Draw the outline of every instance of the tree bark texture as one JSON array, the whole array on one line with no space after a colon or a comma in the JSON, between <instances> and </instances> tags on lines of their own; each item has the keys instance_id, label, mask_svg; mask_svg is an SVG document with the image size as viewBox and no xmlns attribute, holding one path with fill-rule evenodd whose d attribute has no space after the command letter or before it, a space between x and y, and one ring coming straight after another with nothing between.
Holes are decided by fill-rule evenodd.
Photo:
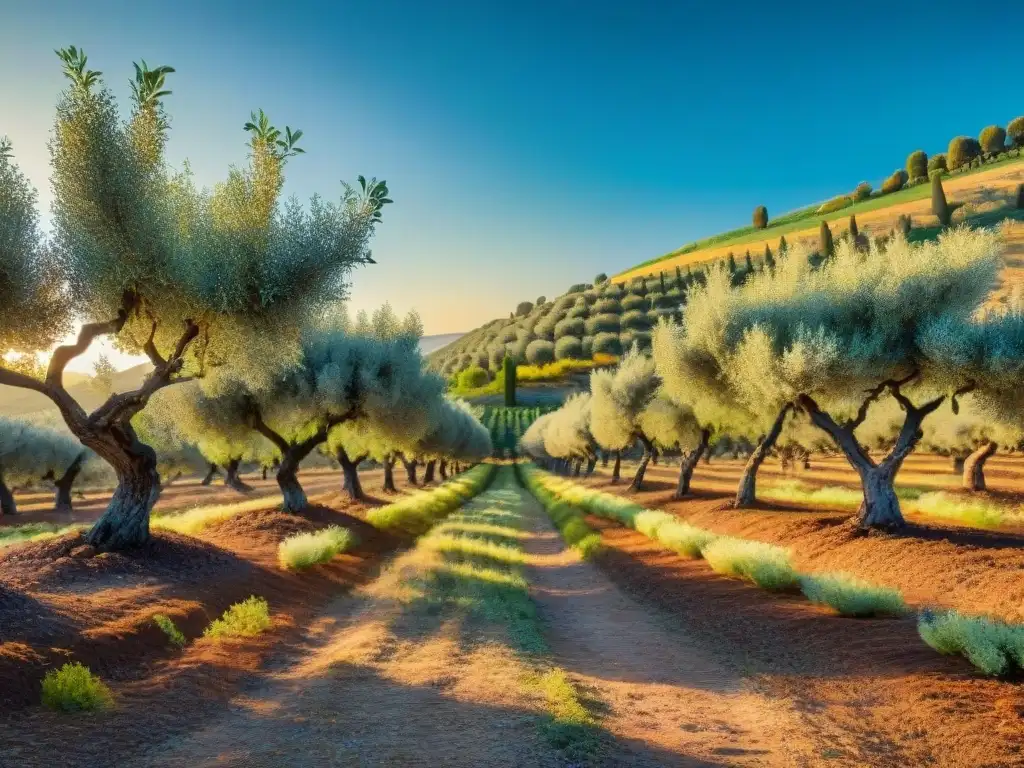
<instances>
[{"instance_id":1,"label":"tree bark texture","mask_svg":"<svg viewBox=\"0 0 1024 768\"><path fill-rule=\"evenodd\" d=\"M689 494L692 475L699 461L709 446L710 430L704 428L701 432L701 437L697 447L688 453L684 453L681 462L678 480L674 498L682 498Z\"/></svg>"},{"instance_id":2,"label":"tree bark texture","mask_svg":"<svg viewBox=\"0 0 1024 768\"><path fill-rule=\"evenodd\" d=\"M757 445L750 454L741 476L733 506L739 508L753 505L756 501L756 483L757 473L760 467L771 452L782 430L787 416L793 407L791 403L786 403L777 416L768 433L759 440Z\"/></svg>"}]
</instances>

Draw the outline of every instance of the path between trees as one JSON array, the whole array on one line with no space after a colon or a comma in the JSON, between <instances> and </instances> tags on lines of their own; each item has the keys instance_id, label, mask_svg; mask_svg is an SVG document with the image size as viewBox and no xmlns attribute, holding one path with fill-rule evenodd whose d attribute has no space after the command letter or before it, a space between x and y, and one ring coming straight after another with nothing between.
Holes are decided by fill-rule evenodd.
<instances>
[{"instance_id":1,"label":"path between trees","mask_svg":"<svg viewBox=\"0 0 1024 768\"><path fill-rule=\"evenodd\" d=\"M152 746L140 765L165 768L191 766L572 766L545 741L537 724L544 712L544 693L523 684L531 670L500 632L474 624L464 615L410 609L425 575L442 561L425 546L400 555L377 581L337 601L308 630L303 647L289 660L282 661L231 702L229 710L201 730ZM787 701L771 700L745 685L742 676L705 653L680 627L677 619L653 613L616 588L599 569L565 548L537 503L520 487L501 483L464 507L463 511L499 510L496 515L521 516L521 544L527 555L526 570L554 664L564 669L598 719L604 735L597 764L640 766L795 766L819 764L821 756L805 729Z\"/></svg>"}]
</instances>

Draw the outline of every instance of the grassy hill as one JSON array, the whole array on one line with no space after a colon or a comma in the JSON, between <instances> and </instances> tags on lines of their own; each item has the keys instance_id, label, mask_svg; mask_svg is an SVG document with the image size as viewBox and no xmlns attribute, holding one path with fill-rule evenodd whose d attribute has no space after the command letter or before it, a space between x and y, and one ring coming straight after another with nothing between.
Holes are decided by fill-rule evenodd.
<instances>
[{"instance_id":1,"label":"grassy hill","mask_svg":"<svg viewBox=\"0 0 1024 768\"><path fill-rule=\"evenodd\" d=\"M38 393L28 390L0 385L0 416L30 418L34 420L46 420L50 417L59 418L57 409L49 399ZM86 374L67 372L64 378L69 393L78 400L87 411L97 408L106 398L97 387L92 377ZM145 363L114 374L112 384L114 391L122 392L137 388L152 368L151 364Z\"/></svg>"},{"instance_id":2,"label":"grassy hill","mask_svg":"<svg viewBox=\"0 0 1024 768\"><path fill-rule=\"evenodd\" d=\"M531 367L524 371L531 380L555 380L556 366L543 367L552 360L592 360L596 355L616 356L635 342L642 348L649 346L650 330L661 316L679 317L689 284L702 278L702 267L733 255L742 273L748 249L755 269L760 268L766 244L776 254L783 234L790 245L818 242L821 221L827 221L835 239L848 231L851 214L856 216L859 231L872 238L886 235L898 226L900 216L911 216L911 240L935 238L941 227L931 211L930 184L925 183L863 201L827 215L816 214L814 208L806 208L775 221L761 231L750 227L714 237L625 271L601 284L577 284L562 296L538 306L524 302L518 314L488 322L427 357L432 367L450 378L472 367L480 367L493 380L506 353ZM977 226L991 226L1004 221L1004 266L999 284L995 286L989 303L998 303L1016 286L1024 286L1024 211L1016 208L1016 190L1024 181L1024 159L1014 157L946 177L943 183L948 202L961 204L954 215L954 224L964 222ZM470 387L460 386L459 391L474 392ZM562 381L572 372L566 367Z\"/></svg>"}]
</instances>

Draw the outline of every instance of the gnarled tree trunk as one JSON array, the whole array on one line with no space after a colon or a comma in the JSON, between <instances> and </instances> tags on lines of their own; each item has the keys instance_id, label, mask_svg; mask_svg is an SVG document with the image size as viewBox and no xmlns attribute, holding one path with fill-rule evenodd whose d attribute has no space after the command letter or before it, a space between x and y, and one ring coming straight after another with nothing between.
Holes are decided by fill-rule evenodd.
<instances>
[{"instance_id":1,"label":"gnarled tree trunk","mask_svg":"<svg viewBox=\"0 0 1024 768\"><path fill-rule=\"evenodd\" d=\"M773 448L782 430L786 417L793 407L791 403L786 403L777 416L768 433L759 440L757 445L748 458L738 486L733 506L737 508L753 505L756 501L756 479L758 470Z\"/></svg>"},{"instance_id":2,"label":"gnarled tree trunk","mask_svg":"<svg viewBox=\"0 0 1024 768\"><path fill-rule=\"evenodd\" d=\"M439 473L442 481L447 480L448 476L448 464L447 460L442 459L439 463Z\"/></svg>"},{"instance_id":3,"label":"gnarled tree trunk","mask_svg":"<svg viewBox=\"0 0 1024 768\"><path fill-rule=\"evenodd\" d=\"M81 471L86 455L84 451L78 455L60 478L53 481L56 487L55 502L55 512L69 516L73 514L71 490L74 483Z\"/></svg>"},{"instance_id":4,"label":"gnarled tree trunk","mask_svg":"<svg viewBox=\"0 0 1024 768\"><path fill-rule=\"evenodd\" d=\"M0 516L7 516L17 514L16 503L13 494L5 482L3 475L2 467L0 467Z\"/></svg>"},{"instance_id":5,"label":"gnarled tree trunk","mask_svg":"<svg viewBox=\"0 0 1024 768\"><path fill-rule=\"evenodd\" d=\"M607 468L609 461L609 451L603 450L601 453L601 464L603 468Z\"/></svg>"},{"instance_id":6,"label":"gnarled tree trunk","mask_svg":"<svg viewBox=\"0 0 1024 768\"><path fill-rule=\"evenodd\" d=\"M425 463L423 481L424 485L434 482L435 478L436 460L431 459Z\"/></svg>"},{"instance_id":7,"label":"gnarled tree trunk","mask_svg":"<svg viewBox=\"0 0 1024 768\"><path fill-rule=\"evenodd\" d=\"M218 473L218 465L215 463L209 463L208 471L201 482L202 487L210 485Z\"/></svg>"},{"instance_id":8,"label":"gnarled tree trunk","mask_svg":"<svg viewBox=\"0 0 1024 768\"><path fill-rule=\"evenodd\" d=\"M597 460L597 456L592 456L588 458L586 467L585 476L591 476L596 466Z\"/></svg>"},{"instance_id":9,"label":"gnarled tree trunk","mask_svg":"<svg viewBox=\"0 0 1024 768\"><path fill-rule=\"evenodd\" d=\"M959 475L963 475L964 466L967 456L967 455L960 453L955 453L950 455L951 463L951 470L953 474Z\"/></svg>"},{"instance_id":10,"label":"gnarled tree trunk","mask_svg":"<svg viewBox=\"0 0 1024 768\"><path fill-rule=\"evenodd\" d=\"M582 466L582 459L577 458L572 461L572 473L574 477L579 477L581 472Z\"/></svg>"},{"instance_id":11,"label":"gnarled tree trunk","mask_svg":"<svg viewBox=\"0 0 1024 768\"><path fill-rule=\"evenodd\" d=\"M131 442L115 439L108 434L78 438L114 467L118 483L107 509L86 535L86 541L100 551L122 550L140 547L148 541L150 512L160 496L161 488L155 451L137 440L129 425L121 425L118 431L123 438L130 432Z\"/></svg>"},{"instance_id":12,"label":"gnarled tree trunk","mask_svg":"<svg viewBox=\"0 0 1024 768\"><path fill-rule=\"evenodd\" d=\"M856 417L840 425L828 414L821 410L813 399L806 395L800 395L798 405L807 412L814 424L831 435L861 479L864 497L857 514L859 528L895 529L905 525L894 486L895 477L907 455L911 453L922 435L921 425L925 417L936 410L945 400L945 394L917 407L901 392L900 387L916 377L916 373L902 380L884 382L873 389L861 405ZM869 406L887 389L899 403L905 414L903 425L889 453L877 464L856 438L854 431L865 420ZM954 398L971 389L965 388L954 393Z\"/></svg>"},{"instance_id":13,"label":"gnarled tree trunk","mask_svg":"<svg viewBox=\"0 0 1024 768\"><path fill-rule=\"evenodd\" d=\"M615 451L615 458L611 478L611 483L616 484L620 481L621 469L621 451Z\"/></svg>"},{"instance_id":14,"label":"gnarled tree trunk","mask_svg":"<svg viewBox=\"0 0 1024 768\"><path fill-rule=\"evenodd\" d=\"M396 461L394 457L389 455L383 461L383 491L386 493L397 493L397 489L394 482L393 468Z\"/></svg>"},{"instance_id":15,"label":"gnarled tree trunk","mask_svg":"<svg viewBox=\"0 0 1024 768\"><path fill-rule=\"evenodd\" d=\"M963 465L963 471L962 486L966 489L973 491L982 491L986 489L984 470L985 463L998 449L997 443L991 441L984 444L968 456Z\"/></svg>"},{"instance_id":16,"label":"gnarled tree trunk","mask_svg":"<svg viewBox=\"0 0 1024 768\"><path fill-rule=\"evenodd\" d=\"M629 491L636 492L641 490L647 467L654 451L654 445L644 434L638 433L637 438L643 446L643 456L631 483L629 487Z\"/></svg>"},{"instance_id":17,"label":"gnarled tree trunk","mask_svg":"<svg viewBox=\"0 0 1024 768\"><path fill-rule=\"evenodd\" d=\"M343 489L348 495L351 501L359 501L365 499L358 473L358 466L365 458L365 456L357 457L356 459L352 459L343 448L339 447L336 455L342 469L343 475Z\"/></svg>"},{"instance_id":18,"label":"gnarled tree trunk","mask_svg":"<svg viewBox=\"0 0 1024 768\"><path fill-rule=\"evenodd\" d=\"M682 498L689 494L692 475L700 459L708 448L710 436L710 429L702 429L701 437L697 447L688 453L684 453L680 466L680 470L674 498Z\"/></svg>"},{"instance_id":19,"label":"gnarled tree trunk","mask_svg":"<svg viewBox=\"0 0 1024 768\"><path fill-rule=\"evenodd\" d=\"M224 482L225 486L229 487L241 493L247 493L252 490L251 486L242 481L239 475L240 459L231 459L225 467L225 475Z\"/></svg>"}]
</instances>

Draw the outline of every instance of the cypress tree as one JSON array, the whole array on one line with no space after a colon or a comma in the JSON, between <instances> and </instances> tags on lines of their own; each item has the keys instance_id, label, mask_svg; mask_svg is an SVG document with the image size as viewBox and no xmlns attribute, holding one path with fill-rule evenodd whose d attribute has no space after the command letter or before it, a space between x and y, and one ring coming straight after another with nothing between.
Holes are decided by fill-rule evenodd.
<instances>
[{"instance_id":1,"label":"cypress tree","mask_svg":"<svg viewBox=\"0 0 1024 768\"><path fill-rule=\"evenodd\" d=\"M665 278L665 274L663 270L659 274L660 286L661 293L663 294L667 293Z\"/></svg>"},{"instance_id":2,"label":"cypress tree","mask_svg":"<svg viewBox=\"0 0 1024 768\"><path fill-rule=\"evenodd\" d=\"M821 222L819 237L819 251L822 258L830 258L834 253L834 244L831 231L826 221Z\"/></svg>"},{"instance_id":3,"label":"cypress tree","mask_svg":"<svg viewBox=\"0 0 1024 768\"><path fill-rule=\"evenodd\" d=\"M766 269L773 271L775 267L775 260L769 245L767 243L765 246L765 255L764 253L763 263Z\"/></svg>"},{"instance_id":4,"label":"cypress tree","mask_svg":"<svg viewBox=\"0 0 1024 768\"><path fill-rule=\"evenodd\" d=\"M676 280L676 288L682 290L684 286L684 282L681 271L680 267L676 266L675 270ZM689 265L688 267L688 273L689 271Z\"/></svg>"},{"instance_id":5,"label":"cypress tree","mask_svg":"<svg viewBox=\"0 0 1024 768\"><path fill-rule=\"evenodd\" d=\"M754 267L749 249L747 249L745 257L745 267L747 272L749 273L753 272Z\"/></svg>"},{"instance_id":6,"label":"cypress tree","mask_svg":"<svg viewBox=\"0 0 1024 768\"><path fill-rule=\"evenodd\" d=\"M737 266L733 252L729 252L728 257L728 267L730 274L735 274L737 270Z\"/></svg>"},{"instance_id":7,"label":"cypress tree","mask_svg":"<svg viewBox=\"0 0 1024 768\"><path fill-rule=\"evenodd\" d=\"M516 407L516 364L514 360L511 356L506 355L503 362L504 396L504 402L506 407Z\"/></svg>"},{"instance_id":8,"label":"cypress tree","mask_svg":"<svg viewBox=\"0 0 1024 768\"><path fill-rule=\"evenodd\" d=\"M788 247L784 234L780 239L780 243L779 246L778 251L781 255L785 253Z\"/></svg>"},{"instance_id":9,"label":"cypress tree","mask_svg":"<svg viewBox=\"0 0 1024 768\"><path fill-rule=\"evenodd\" d=\"M943 227L948 227L951 222L952 212L947 202L942 184L940 173L933 173L931 181L931 203L932 213L936 216Z\"/></svg>"},{"instance_id":10,"label":"cypress tree","mask_svg":"<svg viewBox=\"0 0 1024 768\"><path fill-rule=\"evenodd\" d=\"M855 216L856 215L851 214L850 218L849 227L849 231L851 239L855 241L859 234L859 231Z\"/></svg>"}]
</instances>

